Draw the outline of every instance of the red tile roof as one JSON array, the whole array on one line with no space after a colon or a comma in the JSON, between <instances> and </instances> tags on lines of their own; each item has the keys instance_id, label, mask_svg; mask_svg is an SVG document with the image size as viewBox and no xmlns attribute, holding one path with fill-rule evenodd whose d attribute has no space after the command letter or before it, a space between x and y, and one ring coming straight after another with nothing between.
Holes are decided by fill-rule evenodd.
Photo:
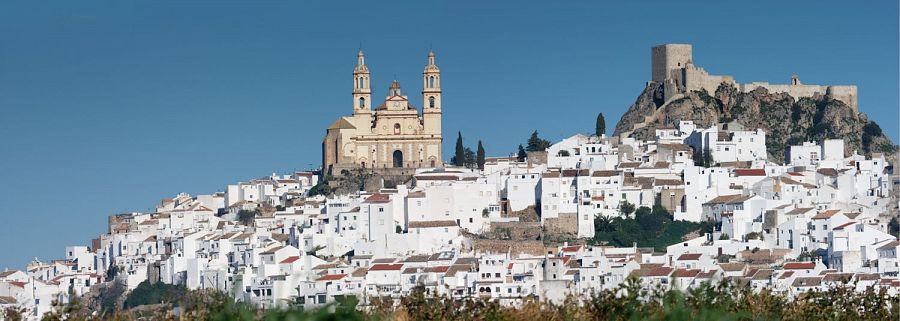
<instances>
[{"instance_id":1,"label":"red tile roof","mask_svg":"<svg viewBox=\"0 0 900 321\"><path fill-rule=\"evenodd\" d=\"M318 279L317 281L332 281L339 280L345 277L347 275L345 274L329 274L331 275L326 275Z\"/></svg>"},{"instance_id":2,"label":"red tile roof","mask_svg":"<svg viewBox=\"0 0 900 321\"><path fill-rule=\"evenodd\" d=\"M785 263L783 267L786 270L793 270L810 269L814 269L816 265L814 262L788 262L790 263Z\"/></svg>"},{"instance_id":3,"label":"red tile roof","mask_svg":"<svg viewBox=\"0 0 900 321\"><path fill-rule=\"evenodd\" d=\"M684 278L695 277L696 277L701 271L697 269L676 269L672 275L672 277Z\"/></svg>"},{"instance_id":4,"label":"red tile roof","mask_svg":"<svg viewBox=\"0 0 900 321\"><path fill-rule=\"evenodd\" d=\"M851 221L836 227L832 230L841 230L845 227L855 224L857 223L852 221Z\"/></svg>"},{"instance_id":5,"label":"red tile roof","mask_svg":"<svg viewBox=\"0 0 900 321\"><path fill-rule=\"evenodd\" d=\"M403 264L373 264L369 269L369 271L398 271L402 268Z\"/></svg>"},{"instance_id":6,"label":"red tile roof","mask_svg":"<svg viewBox=\"0 0 900 321\"><path fill-rule=\"evenodd\" d=\"M686 253L681 255L676 259L680 261L683 260L698 260L701 256L701 254L693 253Z\"/></svg>"},{"instance_id":7,"label":"red tile roof","mask_svg":"<svg viewBox=\"0 0 900 321\"><path fill-rule=\"evenodd\" d=\"M376 193L369 197L365 200L365 203L386 203L390 201L390 196L387 194L380 193Z\"/></svg>"},{"instance_id":8,"label":"red tile roof","mask_svg":"<svg viewBox=\"0 0 900 321\"><path fill-rule=\"evenodd\" d=\"M280 262L281 264L292 263L298 260L299 260L300 257L298 256L291 256L286 258Z\"/></svg>"},{"instance_id":9,"label":"red tile roof","mask_svg":"<svg viewBox=\"0 0 900 321\"><path fill-rule=\"evenodd\" d=\"M766 176L765 170L763 169L735 169L734 172L736 176Z\"/></svg>"},{"instance_id":10,"label":"red tile roof","mask_svg":"<svg viewBox=\"0 0 900 321\"><path fill-rule=\"evenodd\" d=\"M672 272L674 268L668 267L655 267L650 270L642 276L651 277L669 276Z\"/></svg>"}]
</instances>

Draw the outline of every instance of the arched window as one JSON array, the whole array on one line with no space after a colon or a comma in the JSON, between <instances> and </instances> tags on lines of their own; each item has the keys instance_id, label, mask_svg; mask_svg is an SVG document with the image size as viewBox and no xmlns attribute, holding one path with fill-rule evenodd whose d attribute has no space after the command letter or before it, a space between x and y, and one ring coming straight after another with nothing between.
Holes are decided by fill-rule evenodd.
<instances>
[{"instance_id":1,"label":"arched window","mask_svg":"<svg viewBox=\"0 0 900 321\"><path fill-rule=\"evenodd\" d=\"M432 96L430 96L429 99L429 107L431 108L435 108L435 98Z\"/></svg>"},{"instance_id":2,"label":"arched window","mask_svg":"<svg viewBox=\"0 0 900 321\"><path fill-rule=\"evenodd\" d=\"M429 86L430 88L434 88L434 76L430 76L429 79Z\"/></svg>"},{"instance_id":3,"label":"arched window","mask_svg":"<svg viewBox=\"0 0 900 321\"><path fill-rule=\"evenodd\" d=\"M360 97L359 100L359 108L364 108L365 106L365 99L364 97Z\"/></svg>"},{"instance_id":4,"label":"arched window","mask_svg":"<svg viewBox=\"0 0 900 321\"><path fill-rule=\"evenodd\" d=\"M401 129L401 125L398 123L394 125L394 134L400 134Z\"/></svg>"},{"instance_id":5,"label":"arched window","mask_svg":"<svg viewBox=\"0 0 900 321\"><path fill-rule=\"evenodd\" d=\"M357 89L358 88L363 88L363 79L364 78L360 77L356 79L358 79Z\"/></svg>"}]
</instances>

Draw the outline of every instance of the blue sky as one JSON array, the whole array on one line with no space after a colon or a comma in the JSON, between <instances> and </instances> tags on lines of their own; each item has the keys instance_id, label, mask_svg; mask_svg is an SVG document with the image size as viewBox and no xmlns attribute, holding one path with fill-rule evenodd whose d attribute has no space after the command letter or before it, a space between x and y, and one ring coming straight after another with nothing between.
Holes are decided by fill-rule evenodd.
<instances>
[{"instance_id":1,"label":"blue sky","mask_svg":"<svg viewBox=\"0 0 900 321\"><path fill-rule=\"evenodd\" d=\"M551 140L592 130L596 113L604 112L610 129L650 79L650 47L665 42L693 43L695 63L713 73L733 75L738 82L763 81L786 83L794 72L807 84L858 84L860 108L897 141L898 122L898 2L757 1L747 5L732 1L629 1L616 4L535 2L488 3L484 1L312 4L300 1L90 2L3 1L0 5L0 142L0 218L0 267L22 268L32 258L62 258L65 245L84 244L104 230L108 214L149 210L161 199L183 191L193 194L221 191L227 183L319 165L323 131L335 118L351 112L351 74L357 48L363 44L377 97L381 99L394 75L412 97L418 98L421 73L429 46L434 48L442 73L445 150L450 151L458 130L472 147L481 138L489 155L507 155L535 129Z\"/></svg>"}]
</instances>

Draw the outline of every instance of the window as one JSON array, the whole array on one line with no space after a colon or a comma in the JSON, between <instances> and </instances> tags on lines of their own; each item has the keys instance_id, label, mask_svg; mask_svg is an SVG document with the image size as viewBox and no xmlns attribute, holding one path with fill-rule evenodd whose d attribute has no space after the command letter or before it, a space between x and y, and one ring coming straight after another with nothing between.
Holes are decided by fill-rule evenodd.
<instances>
[{"instance_id":1,"label":"window","mask_svg":"<svg viewBox=\"0 0 900 321\"><path fill-rule=\"evenodd\" d=\"M365 106L365 99L364 97L360 97L359 100L359 106L357 107L361 108L364 108Z\"/></svg>"},{"instance_id":2,"label":"window","mask_svg":"<svg viewBox=\"0 0 900 321\"><path fill-rule=\"evenodd\" d=\"M435 99L432 95L430 98L429 96L429 107L431 108L435 108Z\"/></svg>"},{"instance_id":3,"label":"window","mask_svg":"<svg viewBox=\"0 0 900 321\"><path fill-rule=\"evenodd\" d=\"M399 123L396 123L394 126L394 134L400 134L401 132L401 127Z\"/></svg>"},{"instance_id":4,"label":"window","mask_svg":"<svg viewBox=\"0 0 900 321\"><path fill-rule=\"evenodd\" d=\"M434 76L430 76L432 77L429 77L429 86L430 88L434 88L434 80L435 80Z\"/></svg>"}]
</instances>

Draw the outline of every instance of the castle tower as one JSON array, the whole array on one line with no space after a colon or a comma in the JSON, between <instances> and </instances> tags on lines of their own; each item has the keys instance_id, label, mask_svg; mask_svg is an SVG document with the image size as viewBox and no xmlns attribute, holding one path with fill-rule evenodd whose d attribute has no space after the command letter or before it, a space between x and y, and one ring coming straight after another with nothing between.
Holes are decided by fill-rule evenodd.
<instances>
[{"instance_id":1,"label":"castle tower","mask_svg":"<svg viewBox=\"0 0 900 321\"><path fill-rule=\"evenodd\" d=\"M354 82L353 89L353 114L371 114L371 97L370 74L364 60L365 59L364 54L361 49L358 53L358 62L353 72L353 78Z\"/></svg>"},{"instance_id":2,"label":"castle tower","mask_svg":"<svg viewBox=\"0 0 900 321\"><path fill-rule=\"evenodd\" d=\"M655 82L662 82L672 78L674 71L684 68L692 59L692 45L688 44L663 44L651 48L651 67L652 74L651 80Z\"/></svg>"},{"instance_id":3,"label":"castle tower","mask_svg":"<svg viewBox=\"0 0 900 321\"><path fill-rule=\"evenodd\" d=\"M424 132L427 134L440 135L441 131L441 90L440 71L435 62L435 54L430 50L427 57L428 62L423 71L423 92L422 90L423 103Z\"/></svg>"}]
</instances>

